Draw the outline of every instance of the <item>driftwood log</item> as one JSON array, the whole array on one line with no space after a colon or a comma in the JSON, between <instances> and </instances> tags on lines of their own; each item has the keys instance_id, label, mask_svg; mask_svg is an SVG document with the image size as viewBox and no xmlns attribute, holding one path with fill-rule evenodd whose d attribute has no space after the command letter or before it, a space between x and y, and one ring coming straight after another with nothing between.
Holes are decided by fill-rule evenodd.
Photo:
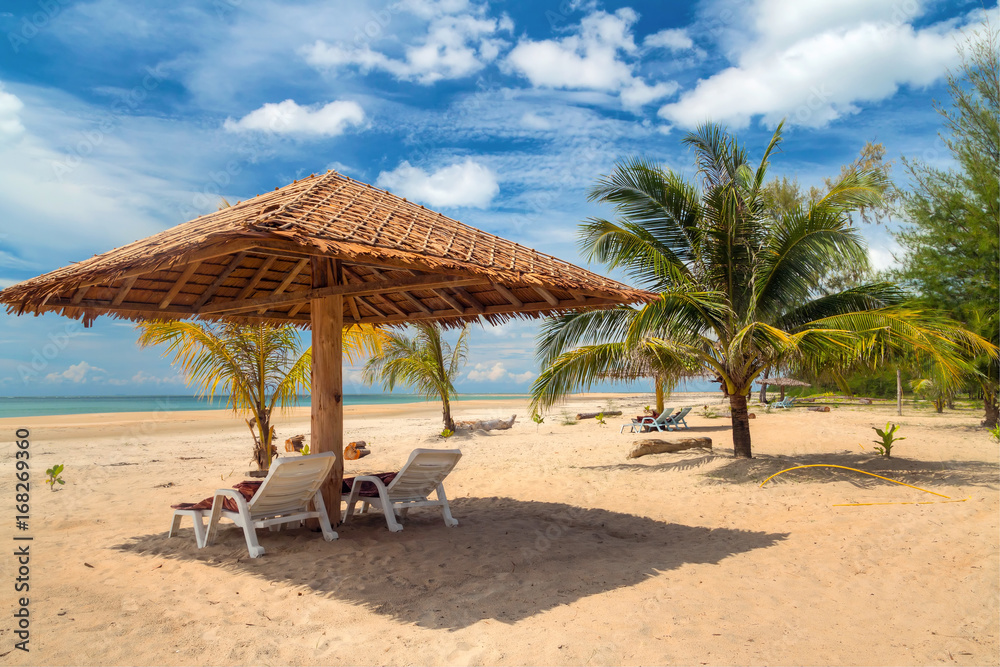
<instances>
[{"instance_id":1,"label":"driftwood log","mask_svg":"<svg viewBox=\"0 0 1000 667\"><path fill-rule=\"evenodd\" d=\"M659 439L637 440L633 442L634 447L628 455L628 458L636 458L650 454L674 452L694 448L712 448L712 440L708 437L693 437L672 441L668 441Z\"/></svg>"},{"instance_id":2,"label":"driftwood log","mask_svg":"<svg viewBox=\"0 0 1000 667\"><path fill-rule=\"evenodd\" d=\"M811 406L807 408L808 411L823 412L830 412L829 406Z\"/></svg>"},{"instance_id":3,"label":"driftwood log","mask_svg":"<svg viewBox=\"0 0 1000 667\"><path fill-rule=\"evenodd\" d=\"M513 414L508 420L500 419L455 421L455 430L466 430L470 431L475 430L503 430L510 429L515 422L517 415Z\"/></svg>"},{"instance_id":4,"label":"driftwood log","mask_svg":"<svg viewBox=\"0 0 1000 667\"><path fill-rule=\"evenodd\" d=\"M302 451L305 435L299 434L301 435L295 435L285 440L285 452Z\"/></svg>"},{"instance_id":5,"label":"driftwood log","mask_svg":"<svg viewBox=\"0 0 1000 667\"><path fill-rule=\"evenodd\" d=\"M623 414L622 411L601 411L603 412L598 412L576 413L576 419L578 420L589 419L597 417L599 415L603 415L604 417L615 416L619 416Z\"/></svg>"}]
</instances>

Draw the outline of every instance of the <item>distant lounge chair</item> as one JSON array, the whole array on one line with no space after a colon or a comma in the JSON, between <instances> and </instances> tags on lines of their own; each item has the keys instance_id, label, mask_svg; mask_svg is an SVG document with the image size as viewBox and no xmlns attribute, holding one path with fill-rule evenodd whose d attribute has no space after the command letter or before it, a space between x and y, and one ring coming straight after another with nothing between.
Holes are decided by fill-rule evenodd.
<instances>
[{"instance_id":1,"label":"distant lounge chair","mask_svg":"<svg viewBox=\"0 0 1000 667\"><path fill-rule=\"evenodd\" d=\"M257 541L256 528L269 527L273 532L282 524L292 523L297 525L303 520L313 518L318 519L325 541L332 541L338 537L331 527L320 489L333 467L335 454L331 451L300 457L282 457L272 464L267 476L248 500L239 490L221 489L216 491L210 507L202 507L206 502L176 506L168 536L172 536L178 531L183 516L189 516L193 519L197 546L203 548L214 543L219 523L222 518L229 519L243 529L250 556L255 559L265 553ZM207 532L203 522L206 513L210 515ZM311 502L314 510L308 509Z\"/></svg>"},{"instance_id":2,"label":"distant lounge chair","mask_svg":"<svg viewBox=\"0 0 1000 667\"><path fill-rule=\"evenodd\" d=\"M626 424L621 427L620 433L624 433L624 428L630 427L630 433L643 432L649 432L653 427L658 431L662 431L665 422L670 416L674 409L668 406L656 417L648 416L637 419L633 419L630 424Z\"/></svg>"},{"instance_id":3,"label":"distant lounge chair","mask_svg":"<svg viewBox=\"0 0 1000 667\"><path fill-rule=\"evenodd\" d=\"M785 399L776 402L772 404L772 407L777 408L791 408L796 400L794 397L786 397Z\"/></svg>"},{"instance_id":4,"label":"distant lounge chair","mask_svg":"<svg viewBox=\"0 0 1000 667\"><path fill-rule=\"evenodd\" d=\"M357 502L363 502L362 512L369 512L374 508L383 512L390 532L400 532L403 528L399 520L406 517L409 508L434 506L441 508L445 525L449 527L458 526L458 521L452 517L448 500L443 487L443 481L456 465L462 454L460 450L415 449L411 453L406 463L398 473L385 473L378 475L363 475L345 481L345 487L350 486L350 492L342 494L342 501L348 503L342 519L345 524L353 514ZM428 498L433 491L437 495L434 500Z\"/></svg>"},{"instance_id":5,"label":"distant lounge chair","mask_svg":"<svg viewBox=\"0 0 1000 667\"><path fill-rule=\"evenodd\" d=\"M672 426L674 430L679 430L679 426L683 425L685 429L690 429L684 418L693 409L690 407L685 407L678 412L667 419L664 424L668 429Z\"/></svg>"}]
</instances>

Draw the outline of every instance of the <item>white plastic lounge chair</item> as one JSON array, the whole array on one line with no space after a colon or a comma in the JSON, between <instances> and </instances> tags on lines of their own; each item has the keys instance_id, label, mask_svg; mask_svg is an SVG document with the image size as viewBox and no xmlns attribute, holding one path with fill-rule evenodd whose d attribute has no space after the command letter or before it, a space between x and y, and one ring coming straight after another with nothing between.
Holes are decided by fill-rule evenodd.
<instances>
[{"instance_id":1,"label":"white plastic lounge chair","mask_svg":"<svg viewBox=\"0 0 1000 667\"><path fill-rule=\"evenodd\" d=\"M772 407L777 408L791 408L793 404L796 399L793 397L786 397L786 398L773 404Z\"/></svg>"},{"instance_id":2,"label":"white plastic lounge chair","mask_svg":"<svg viewBox=\"0 0 1000 667\"><path fill-rule=\"evenodd\" d=\"M458 521L452 517L448 500L443 487L443 481L455 466L462 455L460 450L415 449L411 453L406 463L387 486L378 477L363 475L354 478L350 493L342 495L342 500L348 504L342 520L345 524L353 513L358 500L363 503L362 511L381 510L384 514L390 532L400 532L403 528L398 519L404 518L411 507L440 506L446 527L458 526ZM378 496L360 496L362 482L372 482L378 491ZM427 498L432 492L436 493L436 500Z\"/></svg>"},{"instance_id":3,"label":"white plastic lounge chair","mask_svg":"<svg viewBox=\"0 0 1000 667\"><path fill-rule=\"evenodd\" d=\"M675 430L679 430L680 425L684 425L684 428L689 429L689 427L684 418L693 409L690 407L686 407L670 417L665 421L664 425L669 430L671 426Z\"/></svg>"},{"instance_id":4,"label":"white plastic lounge chair","mask_svg":"<svg viewBox=\"0 0 1000 667\"><path fill-rule=\"evenodd\" d=\"M279 529L281 524L297 524L306 519L317 518L325 541L337 539L338 535L332 529L320 490L333 467L335 454L331 451L300 457L282 457L272 464L267 476L249 502L237 491L232 489L216 490L211 510L191 509L176 509L168 536L173 536L179 529L182 517L189 516L193 518L197 547L203 548L214 543L220 520L225 517L243 529L250 556L256 558L264 554L264 548L257 542L256 529L266 527L273 531ZM235 512L224 509L223 504L226 498L232 499L239 509ZM204 525L203 520L206 514L210 515L208 529ZM308 509L311 502L314 510Z\"/></svg>"},{"instance_id":5,"label":"white plastic lounge chair","mask_svg":"<svg viewBox=\"0 0 1000 667\"><path fill-rule=\"evenodd\" d=\"M643 432L648 432L654 428L658 431L666 430L665 425L674 410L670 407L665 407L663 411L655 418L647 416L637 420L633 419L631 424L623 425L620 431L621 434L626 426L630 426L630 433Z\"/></svg>"}]
</instances>

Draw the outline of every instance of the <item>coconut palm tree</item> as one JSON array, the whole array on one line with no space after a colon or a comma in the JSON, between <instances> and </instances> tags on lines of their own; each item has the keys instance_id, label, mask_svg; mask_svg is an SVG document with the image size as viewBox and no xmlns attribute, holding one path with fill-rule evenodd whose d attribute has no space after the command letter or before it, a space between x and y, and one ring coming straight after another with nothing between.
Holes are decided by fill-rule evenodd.
<instances>
[{"instance_id":1,"label":"coconut palm tree","mask_svg":"<svg viewBox=\"0 0 1000 667\"><path fill-rule=\"evenodd\" d=\"M249 413L253 416L247 422L254 439L253 460L261 470L267 470L275 452L272 447L274 432L270 417L275 407L282 408L296 404L299 394L309 391L311 378L311 347L302 348L298 329L291 325L216 323L181 321L150 321L137 324L140 346L167 345L162 356L173 357L172 363L180 366L188 383L200 386L203 395L213 397L220 388L228 395L229 406L236 412ZM380 350L383 334L380 330L365 326L344 329L343 346L345 358L351 363Z\"/></svg>"},{"instance_id":2,"label":"coconut palm tree","mask_svg":"<svg viewBox=\"0 0 1000 667\"><path fill-rule=\"evenodd\" d=\"M380 380L387 391L391 391L398 383L412 387L417 393L427 398L440 398L442 405L442 417L445 430L454 431L454 422L451 415L450 404L451 398L456 395L454 383L460 369L467 359L468 349L468 328L464 327L453 347L444 341L441 327L433 323L419 323L414 325L416 333L412 338L400 332L387 331L381 352L372 356L363 368L363 378L369 385Z\"/></svg>"},{"instance_id":3,"label":"coconut palm tree","mask_svg":"<svg viewBox=\"0 0 1000 667\"><path fill-rule=\"evenodd\" d=\"M833 271L867 267L865 242L851 223L851 214L863 206L878 206L887 181L878 170L851 169L823 197L790 210L776 211L765 195L765 178L771 154L781 144L780 124L757 165L751 165L746 150L720 126L706 123L683 140L694 151L701 182L697 185L644 158L625 158L591 190L590 200L614 205L618 220L591 219L582 225L581 247L589 258L625 272L634 282L660 294L660 298L638 309L630 306L568 315L551 320L540 333L537 351L543 370L532 386L533 408L545 408L570 391L602 378L637 377L649 359L677 374L699 372L715 378L730 401L735 456L752 457L747 400L753 382L768 368L791 363L819 368L879 359L900 351L932 357L946 368L956 369L967 349L989 350L988 342L928 313L903 307L903 295L894 285L874 281L827 295L820 289L823 277Z\"/></svg>"}]
</instances>

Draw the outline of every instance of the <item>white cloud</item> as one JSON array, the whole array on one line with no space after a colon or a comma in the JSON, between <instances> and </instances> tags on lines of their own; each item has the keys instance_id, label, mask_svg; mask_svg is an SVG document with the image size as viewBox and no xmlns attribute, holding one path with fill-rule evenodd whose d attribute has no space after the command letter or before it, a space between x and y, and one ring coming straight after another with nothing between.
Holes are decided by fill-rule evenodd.
<instances>
[{"instance_id":1,"label":"white cloud","mask_svg":"<svg viewBox=\"0 0 1000 667\"><path fill-rule=\"evenodd\" d=\"M279 103L268 103L235 122L230 118L225 121L224 128L229 132L250 131L262 131L284 134L327 136L336 136L343 133L348 127L362 124L366 118L364 112L359 104L353 101L333 101L321 107L309 107L301 106L289 99Z\"/></svg>"},{"instance_id":2,"label":"white cloud","mask_svg":"<svg viewBox=\"0 0 1000 667\"><path fill-rule=\"evenodd\" d=\"M519 374L512 374L505 368L503 362L496 362L492 366L482 363L477 363L471 371L467 374L467 379L473 381L484 381L497 382L503 380L512 380L517 383L524 383L532 379L536 375L529 370Z\"/></svg>"},{"instance_id":3,"label":"white cloud","mask_svg":"<svg viewBox=\"0 0 1000 667\"><path fill-rule=\"evenodd\" d=\"M24 127L21 122L20 116L20 112L24 105L22 101L15 95L4 91L3 84L0 84L0 140L18 137L24 132Z\"/></svg>"},{"instance_id":4,"label":"white cloud","mask_svg":"<svg viewBox=\"0 0 1000 667\"><path fill-rule=\"evenodd\" d=\"M425 0L411 0L400 4L397 8L428 21L427 32L413 44L406 46L400 57L393 57L366 44L360 46L344 46L320 40L301 50L306 62L317 68L330 69L353 65L366 73L372 70L382 70L401 80L410 80L427 85L443 79L457 79L473 74L495 60L508 42L496 36L502 32L510 32L513 28L513 22L505 15L498 19L486 17L487 5L475 6L464 0L444 0L440 2L429 2Z\"/></svg>"},{"instance_id":5,"label":"white cloud","mask_svg":"<svg viewBox=\"0 0 1000 667\"><path fill-rule=\"evenodd\" d=\"M621 94L621 101L626 107L635 108L670 95L678 86L672 82L661 82L650 86L634 73L634 66L623 58L639 54L632 35L632 26L639 18L632 9L625 7L612 14L596 11L584 17L575 33L561 39L536 41L522 39L507 56L506 63L509 68L525 77L536 87L591 90Z\"/></svg>"},{"instance_id":6,"label":"white cloud","mask_svg":"<svg viewBox=\"0 0 1000 667\"><path fill-rule=\"evenodd\" d=\"M786 0L761 0L750 10L758 32L733 55L734 65L698 82L694 88L683 93L678 101L662 106L658 115L677 125L690 128L708 119L738 128L746 127L755 116L772 126L786 116L790 124L820 128L831 121L857 112L859 102L876 102L892 96L902 85L927 86L942 77L958 60L956 46L962 30L949 22L918 29L898 20L890 3L838 2L799 3Z\"/></svg>"},{"instance_id":7,"label":"white cloud","mask_svg":"<svg viewBox=\"0 0 1000 667\"><path fill-rule=\"evenodd\" d=\"M45 381L49 382L60 383L64 381L75 383L85 383L89 380L97 379L95 376L107 374L105 370L94 366L85 361L79 363L71 366L61 373L54 372L46 375Z\"/></svg>"},{"instance_id":8,"label":"white cloud","mask_svg":"<svg viewBox=\"0 0 1000 667\"><path fill-rule=\"evenodd\" d=\"M666 29L647 36L643 41L643 45L648 48L663 48L672 51L682 51L692 49L694 45L693 41L685 29Z\"/></svg>"},{"instance_id":9,"label":"white cloud","mask_svg":"<svg viewBox=\"0 0 1000 667\"><path fill-rule=\"evenodd\" d=\"M136 385L152 385L175 384L183 384L182 378L177 375L171 375L159 377L141 370L127 380L118 378L113 378L106 380L109 384L117 386Z\"/></svg>"},{"instance_id":10,"label":"white cloud","mask_svg":"<svg viewBox=\"0 0 1000 667\"><path fill-rule=\"evenodd\" d=\"M499 190L495 174L487 167L467 158L464 162L451 165L429 173L404 161L393 171L380 172L376 184L400 196L413 200L423 202L432 207L467 207L486 208Z\"/></svg>"}]
</instances>

